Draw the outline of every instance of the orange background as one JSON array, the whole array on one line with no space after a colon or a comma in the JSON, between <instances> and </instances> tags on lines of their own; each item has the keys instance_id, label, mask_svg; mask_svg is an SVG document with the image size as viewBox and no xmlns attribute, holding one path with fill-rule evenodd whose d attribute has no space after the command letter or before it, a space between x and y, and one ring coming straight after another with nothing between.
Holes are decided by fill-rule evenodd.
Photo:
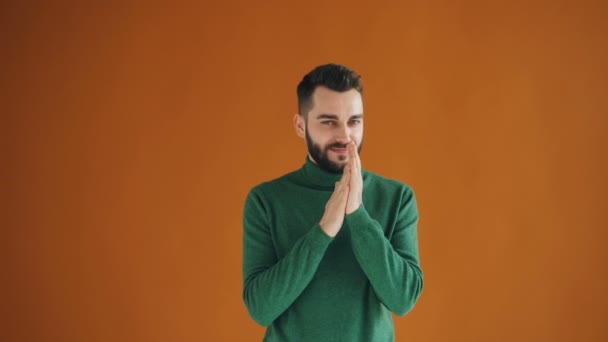
<instances>
[{"instance_id":1,"label":"orange background","mask_svg":"<svg viewBox=\"0 0 608 342\"><path fill-rule=\"evenodd\" d=\"M295 88L302 76L316 65L333 61L349 65L364 76L367 142L361 157L365 168L409 183L417 192L421 218L419 229L421 258L425 275L425 291L413 312L395 321L397 341L607 341L608 333L607 204L608 14L606 1L360 1L253 2L228 0L187 4L122 1L93 3L5 2L1 5L2 39L2 192L7 195L2 222L1 341L260 341L264 331L249 318L241 298L242 212L244 198L251 187L302 166L306 148L291 126L296 105Z\"/></svg>"}]
</instances>

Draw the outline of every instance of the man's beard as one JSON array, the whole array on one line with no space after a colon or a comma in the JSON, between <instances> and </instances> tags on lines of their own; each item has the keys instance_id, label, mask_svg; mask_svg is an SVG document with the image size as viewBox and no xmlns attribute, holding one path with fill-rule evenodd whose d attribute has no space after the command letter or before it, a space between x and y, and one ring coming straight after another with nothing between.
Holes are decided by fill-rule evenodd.
<instances>
[{"instance_id":1,"label":"man's beard","mask_svg":"<svg viewBox=\"0 0 608 342\"><path fill-rule=\"evenodd\" d=\"M347 148L347 145L338 143L331 144L322 149L320 145L315 143L311 138L308 132L308 129L305 129L305 135L306 141L309 154L317 165L323 169L332 173L342 173L346 163L339 164L330 160L328 153L331 148ZM359 155L361 152L363 143L363 139L362 139L357 149ZM343 156L345 161L347 156Z\"/></svg>"}]
</instances>

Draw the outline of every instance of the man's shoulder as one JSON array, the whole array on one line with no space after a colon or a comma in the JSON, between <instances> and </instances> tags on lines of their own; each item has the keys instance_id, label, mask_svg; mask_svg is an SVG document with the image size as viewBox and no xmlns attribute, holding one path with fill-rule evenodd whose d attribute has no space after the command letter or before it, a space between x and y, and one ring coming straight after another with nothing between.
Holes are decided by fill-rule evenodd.
<instances>
[{"instance_id":1,"label":"man's shoulder","mask_svg":"<svg viewBox=\"0 0 608 342\"><path fill-rule=\"evenodd\" d=\"M284 187L289 184L293 183L295 176L299 170L295 170L288 173L272 179L259 183L251 188L250 193L255 193L259 195L266 193L272 193Z\"/></svg>"},{"instance_id":2,"label":"man's shoulder","mask_svg":"<svg viewBox=\"0 0 608 342\"><path fill-rule=\"evenodd\" d=\"M366 182L371 185L381 187L381 188L392 189L400 191L413 192L412 188L409 184L397 179L387 177L374 172L368 170L364 170L364 174L363 175L365 184Z\"/></svg>"}]
</instances>

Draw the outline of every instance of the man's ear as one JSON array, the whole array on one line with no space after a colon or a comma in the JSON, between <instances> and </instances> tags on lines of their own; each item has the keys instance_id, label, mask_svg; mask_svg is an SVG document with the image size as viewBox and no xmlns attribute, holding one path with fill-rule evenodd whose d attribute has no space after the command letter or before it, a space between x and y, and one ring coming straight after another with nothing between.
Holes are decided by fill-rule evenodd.
<instances>
[{"instance_id":1,"label":"man's ear","mask_svg":"<svg viewBox=\"0 0 608 342\"><path fill-rule=\"evenodd\" d=\"M305 131L306 127L305 122L305 118L297 112L294 116L294 125L296 132L297 135L302 138L305 138Z\"/></svg>"}]
</instances>

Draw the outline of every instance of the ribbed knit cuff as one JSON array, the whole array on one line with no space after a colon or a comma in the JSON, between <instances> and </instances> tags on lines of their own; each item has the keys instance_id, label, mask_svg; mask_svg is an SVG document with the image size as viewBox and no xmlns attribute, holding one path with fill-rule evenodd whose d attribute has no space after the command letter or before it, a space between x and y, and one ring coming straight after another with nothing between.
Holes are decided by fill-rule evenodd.
<instances>
[{"instance_id":1,"label":"ribbed knit cuff","mask_svg":"<svg viewBox=\"0 0 608 342\"><path fill-rule=\"evenodd\" d=\"M368 228L367 229L373 228L374 224L373 223L374 221L369 214L362 203L360 207L353 212L345 216L345 223L352 229Z\"/></svg>"},{"instance_id":2,"label":"ribbed knit cuff","mask_svg":"<svg viewBox=\"0 0 608 342\"><path fill-rule=\"evenodd\" d=\"M325 233L321 228L319 224L316 224L311 230L308 234L308 240L309 240L311 244L322 247L326 248L334 239Z\"/></svg>"}]
</instances>

